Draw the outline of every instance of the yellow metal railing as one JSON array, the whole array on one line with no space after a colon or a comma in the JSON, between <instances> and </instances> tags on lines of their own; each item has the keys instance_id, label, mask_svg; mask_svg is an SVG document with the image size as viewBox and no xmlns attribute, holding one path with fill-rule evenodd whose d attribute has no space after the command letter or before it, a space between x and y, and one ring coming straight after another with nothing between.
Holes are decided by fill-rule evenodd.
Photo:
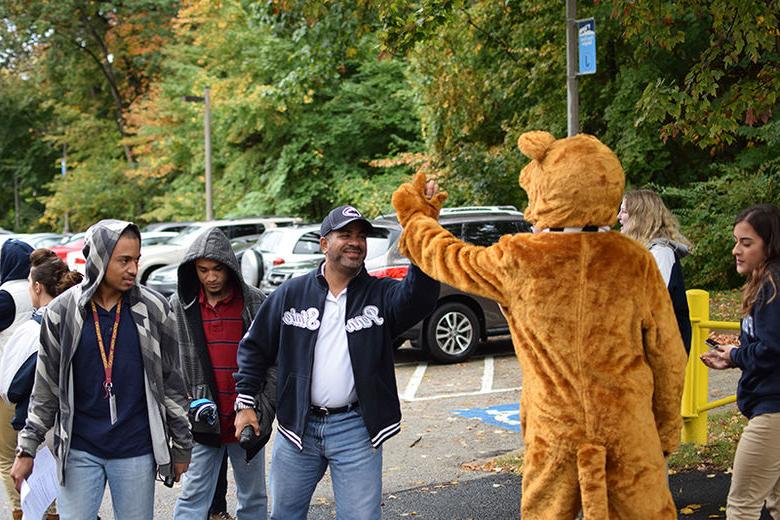
<instances>
[{"instance_id":1,"label":"yellow metal railing","mask_svg":"<svg viewBox=\"0 0 780 520\"><path fill-rule=\"evenodd\" d=\"M729 404L737 401L734 395L708 403L708 369L698 357L709 348L704 341L708 336L711 329L724 330L739 330L741 325L737 322L711 321L709 311L709 293L700 289L687 290L687 297L689 306L692 329L691 349L686 370L686 375L681 407L681 412L683 419L682 442L700 445L707 443L707 422L708 410Z\"/></svg>"}]
</instances>

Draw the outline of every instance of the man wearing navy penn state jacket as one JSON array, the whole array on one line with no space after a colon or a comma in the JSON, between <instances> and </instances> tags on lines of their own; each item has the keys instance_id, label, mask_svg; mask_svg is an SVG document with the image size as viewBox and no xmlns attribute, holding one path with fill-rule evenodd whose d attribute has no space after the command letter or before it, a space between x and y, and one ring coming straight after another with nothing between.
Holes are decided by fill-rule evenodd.
<instances>
[{"instance_id":1,"label":"man wearing navy penn state jacket","mask_svg":"<svg viewBox=\"0 0 780 520\"><path fill-rule=\"evenodd\" d=\"M439 284L412 265L403 281L371 277L364 268L367 237L374 228L353 206L341 206L332 210L322 222L320 245L326 259L309 274L286 282L270 296L259 310L251 327L238 346L236 435L250 424L259 436L260 430L253 396L262 388L267 366L277 365L277 416L279 433L274 442L270 473L271 520L305 520L313 492L326 469L330 467L338 519L378 520L381 515L382 443L400 431L401 414L393 363L393 339L432 312L438 297Z\"/></svg>"}]
</instances>

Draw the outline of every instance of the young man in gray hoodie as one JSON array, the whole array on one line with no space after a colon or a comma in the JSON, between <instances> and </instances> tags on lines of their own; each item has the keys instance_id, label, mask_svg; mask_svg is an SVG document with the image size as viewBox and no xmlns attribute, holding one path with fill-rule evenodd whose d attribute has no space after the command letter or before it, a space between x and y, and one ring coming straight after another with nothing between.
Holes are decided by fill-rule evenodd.
<instances>
[{"instance_id":1,"label":"young man in gray hoodie","mask_svg":"<svg viewBox=\"0 0 780 520\"><path fill-rule=\"evenodd\" d=\"M237 396L233 374L238 369L237 358L238 345L264 300L263 293L243 281L238 262L227 237L219 228L213 228L200 235L189 248L179 267L177 292L171 297L171 304L176 316L182 371L190 400L190 417L194 440L191 466L183 481L182 490L173 512L175 520L202 520L207 516L224 453L230 458L237 490L237 520L265 520L267 513L267 499L264 472L264 453L260 442L245 452L236 441L234 404ZM270 432L274 416L276 368L272 366L266 372L266 385L255 397L264 432Z\"/></svg>"},{"instance_id":2,"label":"young man in gray hoodie","mask_svg":"<svg viewBox=\"0 0 780 520\"><path fill-rule=\"evenodd\" d=\"M59 480L58 509L63 520L96 518L107 482L111 491L115 520L147 520L153 517L155 473L177 481L189 465L192 441L187 414L188 399L180 372L174 317L168 302L157 293L136 283L140 253L140 232L133 223L114 220L102 220L88 229L85 242L86 274L83 284L72 287L50 303L45 313L41 329L41 345L26 425L20 434L12 475L18 487L31 473L35 454L47 431L54 427Z\"/></svg>"}]
</instances>

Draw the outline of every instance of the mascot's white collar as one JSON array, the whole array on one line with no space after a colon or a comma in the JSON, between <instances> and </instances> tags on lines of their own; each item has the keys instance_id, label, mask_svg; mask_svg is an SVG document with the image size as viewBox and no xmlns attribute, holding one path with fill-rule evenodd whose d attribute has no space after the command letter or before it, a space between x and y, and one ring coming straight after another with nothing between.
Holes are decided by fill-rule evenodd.
<instances>
[{"instance_id":1,"label":"mascot's white collar","mask_svg":"<svg viewBox=\"0 0 780 520\"><path fill-rule=\"evenodd\" d=\"M611 230L611 226L603 226L599 227L593 226L587 226L583 227L573 227L551 228L545 228L540 230L534 227L532 229L534 234L538 233L557 232L567 233L588 232L607 232Z\"/></svg>"}]
</instances>

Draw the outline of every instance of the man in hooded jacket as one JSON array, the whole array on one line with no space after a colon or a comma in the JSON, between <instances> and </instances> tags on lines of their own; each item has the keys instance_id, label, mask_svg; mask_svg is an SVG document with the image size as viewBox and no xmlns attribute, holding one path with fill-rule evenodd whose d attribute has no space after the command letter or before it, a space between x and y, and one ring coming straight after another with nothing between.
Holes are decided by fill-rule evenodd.
<instances>
[{"instance_id":1,"label":"man in hooded jacket","mask_svg":"<svg viewBox=\"0 0 780 520\"><path fill-rule=\"evenodd\" d=\"M19 325L30 319L33 310L28 288L29 284L28 279L32 247L24 242L14 239L10 239L3 243L0 253L0 355L7 344L8 340ZM22 518L19 496L10 473L14 460L14 453L16 445L16 432L11 425L15 410L13 405L0 401L0 471L13 513L13 519Z\"/></svg>"},{"instance_id":2,"label":"man in hooded jacket","mask_svg":"<svg viewBox=\"0 0 780 520\"><path fill-rule=\"evenodd\" d=\"M176 480L187 470L192 444L187 413L186 391L180 373L173 312L163 296L135 283L140 255L140 231L133 223L114 220L102 220L88 229L85 242L86 274L84 281L63 293L48 305L41 328L41 344L27 422L19 436L17 454L12 473L18 489L32 471L34 456L47 431L54 427L59 482L58 509L63 519L96 519L107 482L111 491L115 520L148 520L154 516L154 489L155 473Z\"/></svg>"},{"instance_id":3,"label":"man in hooded jacket","mask_svg":"<svg viewBox=\"0 0 780 520\"><path fill-rule=\"evenodd\" d=\"M190 401L190 417L194 440L192 463L184 479L182 492L176 502L173 518L200 520L206 517L217 482L220 467L225 451L230 458L236 484L238 503L237 520L265 520L267 513L267 499L264 472L264 451L258 443L244 454L236 439L234 404L237 396L233 374L238 369L237 360L238 343L248 329L264 298L262 292L243 281L238 262L227 237L218 227L200 235L189 248L178 269L178 288L170 301L176 316L182 370ZM274 415L276 368L271 366L266 373L265 387L254 397L263 423L262 431L270 433Z\"/></svg>"}]
</instances>

